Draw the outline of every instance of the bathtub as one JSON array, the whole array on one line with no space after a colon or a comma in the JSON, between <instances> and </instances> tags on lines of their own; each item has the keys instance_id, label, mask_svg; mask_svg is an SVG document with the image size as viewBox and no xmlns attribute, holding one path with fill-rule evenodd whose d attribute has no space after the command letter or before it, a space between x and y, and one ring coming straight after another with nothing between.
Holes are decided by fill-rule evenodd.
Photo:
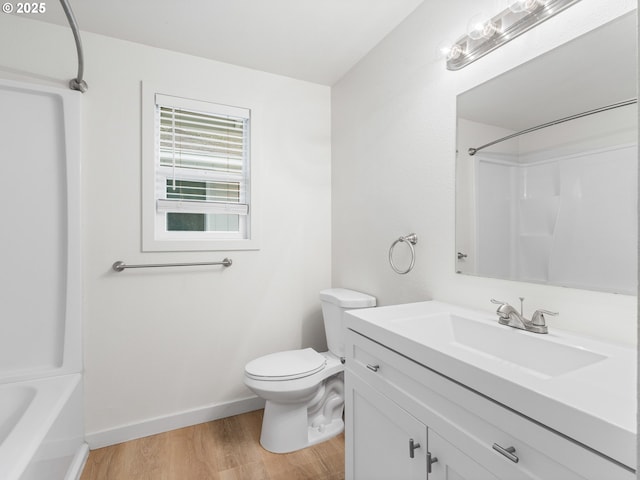
<instances>
[{"instance_id":1,"label":"bathtub","mask_svg":"<svg viewBox=\"0 0 640 480\"><path fill-rule=\"evenodd\" d=\"M0 385L0 480L42 480L58 478L67 480L78 479L89 449L83 441L83 431L82 418L74 413L82 407L82 387L80 374L71 374Z\"/></svg>"},{"instance_id":2,"label":"bathtub","mask_svg":"<svg viewBox=\"0 0 640 480\"><path fill-rule=\"evenodd\" d=\"M83 437L83 409L81 331L81 287L80 142L81 94L56 87L0 78L0 158L17 160L3 163L3 178L22 180L9 182L8 198L25 198L3 212L2 248L0 252L0 290L2 294L2 306L0 338L0 480L77 480L89 451ZM21 186L25 181L36 195L24 195Z\"/></svg>"}]
</instances>

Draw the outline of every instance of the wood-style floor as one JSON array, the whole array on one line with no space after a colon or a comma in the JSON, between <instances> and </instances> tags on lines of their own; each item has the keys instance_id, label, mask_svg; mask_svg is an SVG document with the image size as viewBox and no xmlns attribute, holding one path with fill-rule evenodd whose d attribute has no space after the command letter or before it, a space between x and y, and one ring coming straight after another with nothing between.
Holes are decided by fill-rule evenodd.
<instances>
[{"instance_id":1,"label":"wood-style floor","mask_svg":"<svg viewBox=\"0 0 640 480\"><path fill-rule=\"evenodd\" d=\"M259 441L263 410L261 410L119 444L91 451L80 480L304 480L344 480L344 435L340 436L312 447L288 454L273 454L261 448Z\"/></svg>"}]
</instances>

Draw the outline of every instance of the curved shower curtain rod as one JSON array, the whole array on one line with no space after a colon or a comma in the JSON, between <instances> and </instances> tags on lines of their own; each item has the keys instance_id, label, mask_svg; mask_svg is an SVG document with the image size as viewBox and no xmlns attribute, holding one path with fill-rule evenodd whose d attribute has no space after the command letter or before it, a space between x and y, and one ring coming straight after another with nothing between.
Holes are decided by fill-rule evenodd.
<instances>
[{"instance_id":1,"label":"curved shower curtain rod","mask_svg":"<svg viewBox=\"0 0 640 480\"><path fill-rule=\"evenodd\" d=\"M533 127L511 134L481 146L475 148L471 147L468 149L468 153L471 157L481 150L507 140L551 126L598 113L638 103L637 102L637 98L634 98L594 109L555 120Z\"/></svg>"},{"instance_id":2,"label":"curved shower curtain rod","mask_svg":"<svg viewBox=\"0 0 640 480\"><path fill-rule=\"evenodd\" d=\"M88 90L88 84L83 80L84 68L84 61L82 45L76 20L70 5L69 5L68 0L60 0L63 9L73 33L76 45L78 60L78 70L77 77L69 81L69 85L71 89L79 91L83 93Z\"/></svg>"}]
</instances>

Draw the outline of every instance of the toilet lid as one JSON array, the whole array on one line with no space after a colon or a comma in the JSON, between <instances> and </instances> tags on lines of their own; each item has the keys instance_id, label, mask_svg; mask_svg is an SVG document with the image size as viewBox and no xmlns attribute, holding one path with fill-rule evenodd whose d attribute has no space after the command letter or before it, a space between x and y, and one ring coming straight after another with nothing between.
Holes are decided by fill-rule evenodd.
<instances>
[{"instance_id":1,"label":"toilet lid","mask_svg":"<svg viewBox=\"0 0 640 480\"><path fill-rule=\"evenodd\" d=\"M251 378L263 380L290 380L311 375L320 371L325 367L326 362L326 358L311 348L279 352L260 357L248 363L245 368L245 373Z\"/></svg>"}]
</instances>

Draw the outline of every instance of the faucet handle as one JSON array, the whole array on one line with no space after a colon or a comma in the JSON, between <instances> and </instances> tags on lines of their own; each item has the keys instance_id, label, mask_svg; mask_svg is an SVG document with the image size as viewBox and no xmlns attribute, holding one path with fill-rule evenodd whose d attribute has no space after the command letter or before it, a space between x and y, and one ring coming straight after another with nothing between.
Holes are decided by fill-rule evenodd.
<instances>
[{"instance_id":1,"label":"faucet handle","mask_svg":"<svg viewBox=\"0 0 640 480\"><path fill-rule=\"evenodd\" d=\"M508 324L511 313L515 311L511 305L506 302L500 301L491 298L491 303L499 305L496 311L499 318L498 321L502 324Z\"/></svg>"},{"instance_id":2,"label":"faucet handle","mask_svg":"<svg viewBox=\"0 0 640 480\"><path fill-rule=\"evenodd\" d=\"M532 317L531 322L533 325L542 326L546 325L545 319L544 315L558 316L559 312L554 312L542 309L538 309L540 310L536 310Z\"/></svg>"}]
</instances>

